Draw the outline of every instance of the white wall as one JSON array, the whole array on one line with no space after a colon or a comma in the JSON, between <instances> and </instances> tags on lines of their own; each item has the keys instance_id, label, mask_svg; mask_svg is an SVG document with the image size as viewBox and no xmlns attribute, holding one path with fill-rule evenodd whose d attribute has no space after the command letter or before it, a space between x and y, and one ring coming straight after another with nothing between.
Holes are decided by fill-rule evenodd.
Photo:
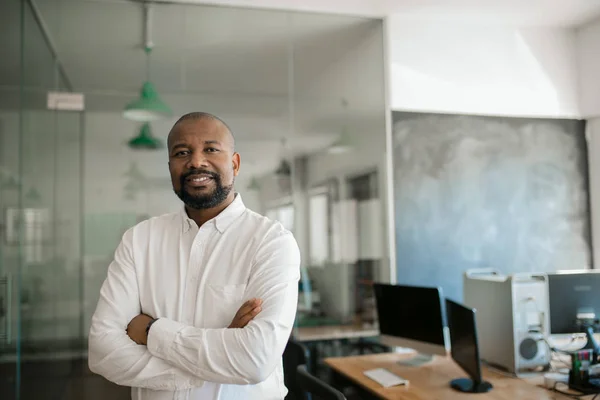
<instances>
[{"instance_id":1,"label":"white wall","mask_svg":"<svg viewBox=\"0 0 600 400\"><path fill-rule=\"evenodd\" d=\"M579 96L582 115L587 118L600 116L600 19L583 26L578 29L576 34L577 42L577 57L579 80Z\"/></svg>"},{"instance_id":2,"label":"white wall","mask_svg":"<svg viewBox=\"0 0 600 400\"><path fill-rule=\"evenodd\" d=\"M577 57L579 81L579 94L582 116L587 119L588 158L589 166L590 197L593 258L596 269L600 258L600 19L589 23L579 28L576 33L577 43Z\"/></svg>"},{"instance_id":3,"label":"white wall","mask_svg":"<svg viewBox=\"0 0 600 400\"><path fill-rule=\"evenodd\" d=\"M388 18L388 39L391 82L391 108L397 110L451 113L543 117L576 117L580 114L575 46L575 30L559 28L519 28L409 19L398 14Z\"/></svg>"}]
</instances>

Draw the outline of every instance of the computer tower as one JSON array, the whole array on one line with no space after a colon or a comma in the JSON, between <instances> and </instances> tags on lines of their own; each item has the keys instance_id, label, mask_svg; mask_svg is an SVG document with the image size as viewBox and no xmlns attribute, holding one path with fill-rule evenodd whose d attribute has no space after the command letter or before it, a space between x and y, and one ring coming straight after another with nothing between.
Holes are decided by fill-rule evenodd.
<instances>
[{"instance_id":1,"label":"computer tower","mask_svg":"<svg viewBox=\"0 0 600 400\"><path fill-rule=\"evenodd\" d=\"M549 304L547 278L546 274L525 274L503 275L493 270L470 270L464 273L464 304L477 310L477 327L481 357L483 361L517 375L538 370L543 370L549 368L551 356L546 340L549 335Z\"/></svg>"}]
</instances>

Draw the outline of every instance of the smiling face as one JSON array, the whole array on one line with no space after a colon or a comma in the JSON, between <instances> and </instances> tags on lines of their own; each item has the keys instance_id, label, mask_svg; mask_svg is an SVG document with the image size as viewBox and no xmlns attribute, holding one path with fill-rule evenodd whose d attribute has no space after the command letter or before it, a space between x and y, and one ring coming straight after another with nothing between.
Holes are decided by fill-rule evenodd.
<instances>
[{"instance_id":1,"label":"smiling face","mask_svg":"<svg viewBox=\"0 0 600 400\"><path fill-rule=\"evenodd\" d=\"M186 120L176 124L169 135L168 143L169 151L169 167L173 189L180 199L190 208L198 210L203 209L210 209L218 206L234 195L232 190L235 178L239 172L240 160L239 154L234 152L233 136L226 126L216 119L202 118L193 120Z\"/></svg>"}]
</instances>

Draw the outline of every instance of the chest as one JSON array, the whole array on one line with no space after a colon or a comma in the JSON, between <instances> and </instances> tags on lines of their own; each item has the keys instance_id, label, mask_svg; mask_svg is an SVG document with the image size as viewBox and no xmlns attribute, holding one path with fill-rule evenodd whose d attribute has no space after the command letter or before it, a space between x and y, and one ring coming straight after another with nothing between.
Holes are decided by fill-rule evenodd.
<instances>
[{"instance_id":1,"label":"chest","mask_svg":"<svg viewBox=\"0 0 600 400\"><path fill-rule=\"evenodd\" d=\"M255 240L234 230L221 233L213 229L201 229L197 232L181 232L177 234L159 234L148 239L146 251L136 254L136 264L142 310L153 316L170 318L199 327L217 328L226 326L231 320L242 303L248 298L247 289L256 250Z\"/></svg>"}]
</instances>

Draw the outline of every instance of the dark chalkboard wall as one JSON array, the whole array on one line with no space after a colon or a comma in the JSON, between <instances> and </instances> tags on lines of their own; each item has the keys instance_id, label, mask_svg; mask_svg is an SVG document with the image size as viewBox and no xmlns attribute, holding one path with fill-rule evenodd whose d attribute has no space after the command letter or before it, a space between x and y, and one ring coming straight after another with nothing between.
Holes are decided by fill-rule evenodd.
<instances>
[{"instance_id":1,"label":"dark chalkboard wall","mask_svg":"<svg viewBox=\"0 0 600 400\"><path fill-rule=\"evenodd\" d=\"M559 269L578 269L591 267L587 158L584 121L570 120L512 118L394 112L393 119L395 225L396 229L398 283L441 286L448 297L462 300L462 274L466 269L491 267L507 273L552 271Z\"/></svg>"}]
</instances>

